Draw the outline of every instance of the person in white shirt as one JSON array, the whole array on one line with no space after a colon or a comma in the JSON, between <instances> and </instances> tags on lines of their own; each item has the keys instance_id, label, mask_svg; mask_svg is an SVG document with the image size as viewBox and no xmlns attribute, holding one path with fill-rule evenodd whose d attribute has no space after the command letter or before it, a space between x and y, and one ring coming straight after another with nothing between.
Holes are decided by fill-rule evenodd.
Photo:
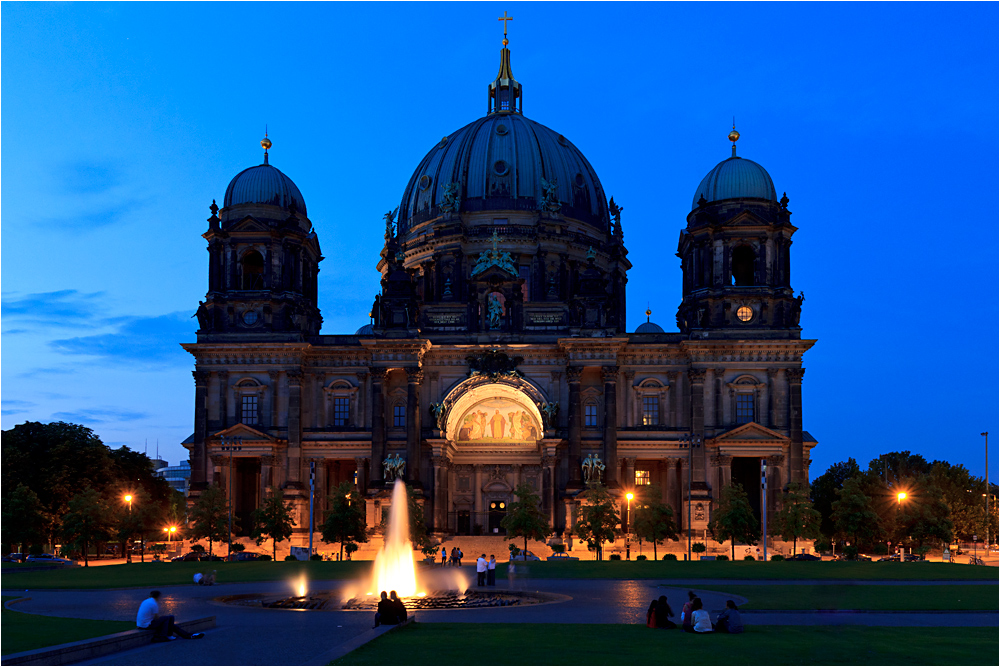
<instances>
[{"instance_id":1,"label":"person in white shirt","mask_svg":"<svg viewBox=\"0 0 1000 667\"><path fill-rule=\"evenodd\" d=\"M477 560L476 568L477 572L477 586L484 586L486 581L487 563L484 552Z\"/></svg>"},{"instance_id":2,"label":"person in white shirt","mask_svg":"<svg viewBox=\"0 0 1000 667\"><path fill-rule=\"evenodd\" d=\"M489 561L487 565L487 586L496 586L496 560L495 555L491 555Z\"/></svg>"},{"instance_id":3,"label":"person in white shirt","mask_svg":"<svg viewBox=\"0 0 1000 667\"><path fill-rule=\"evenodd\" d=\"M201 632L189 633L175 624L173 615L160 616L157 600L160 596L160 591L154 589L147 598L140 604L136 621L137 628L154 630L153 642L166 642L179 637L187 639L200 639L205 635Z\"/></svg>"},{"instance_id":4,"label":"person in white shirt","mask_svg":"<svg viewBox=\"0 0 1000 667\"><path fill-rule=\"evenodd\" d=\"M703 609L703 605L701 599L697 597L692 601L692 611L691 615L692 627L691 632L696 633L710 633L714 631L709 612Z\"/></svg>"}]
</instances>

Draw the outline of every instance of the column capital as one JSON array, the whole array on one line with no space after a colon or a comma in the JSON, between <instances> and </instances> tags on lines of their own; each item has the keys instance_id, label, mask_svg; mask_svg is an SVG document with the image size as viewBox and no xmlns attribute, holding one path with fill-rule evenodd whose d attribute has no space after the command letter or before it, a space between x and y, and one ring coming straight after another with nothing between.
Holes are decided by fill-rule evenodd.
<instances>
[{"instance_id":1,"label":"column capital","mask_svg":"<svg viewBox=\"0 0 1000 667\"><path fill-rule=\"evenodd\" d=\"M727 455L718 455L713 457L712 458L712 464L719 466L731 466L734 457Z\"/></svg>"},{"instance_id":2,"label":"column capital","mask_svg":"<svg viewBox=\"0 0 1000 667\"><path fill-rule=\"evenodd\" d=\"M277 380L279 375L279 371L275 370L268 370L267 373L269 378L273 383Z\"/></svg>"},{"instance_id":3,"label":"column capital","mask_svg":"<svg viewBox=\"0 0 1000 667\"><path fill-rule=\"evenodd\" d=\"M301 383L302 378L303 374L300 369L292 369L286 371L286 375L288 379L290 384L297 384Z\"/></svg>"},{"instance_id":4,"label":"column capital","mask_svg":"<svg viewBox=\"0 0 1000 667\"><path fill-rule=\"evenodd\" d=\"M789 369L785 369L785 373L789 383L793 385L801 384L804 376L805 370L804 368L791 368Z\"/></svg>"},{"instance_id":5,"label":"column capital","mask_svg":"<svg viewBox=\"0 0 1000 667\"><path fill-rule=\"evenodd\" d=\"M204 386L207 382L210 375L209 371L200 370L196 370L191 372L196 385L197 386Z\"/></svg>"},{"instance_id":6,"label":"column capital","mask_svg":"<svg viewBox=\"0 0 1000 667\"><path fill-rule=\"evenodd\" d=\"M387 375L388 369L383 367L374 367L370 369L370 373L374 382L383 382Z\"/></svg>"},{"instance_id":7,"label":"column capital","mask_svg":"<svg viewBox=\"0 0 1000 667\"><path fill-rule=\"evenodd\" d=\"M618 378L618 374L620 370L620 366L602 366L602 378L605 383L616 383Z\"/></svg>"},{"instance_id":8,"label":"column capital","mask_svg":"<svg viewBox=\"0 0 1000 667\"><path fill-rule=\"evenodd\" d=\"M547 467L552 467L558 464L558 456L542 456L542 464Z\"/></svg>"},{"instance_id":9,"label":"column capital","mask_svg":"<svg viewBox=\"0 0 1000 667\"><path fill-rule=\"evenodd\" d=\"M716 379L723 380L726 370L725 368L717 368L712 370Z\"/></svg>"},{"instance_id":10,"label":"column capital","mask_svg":"<svg viewBox=\"0 0 1000 667\"><path fill-rule=\"evenodd\" d=\"M364 382L367 378L369 374L367 371L360 371L362 372L357 372L355 373L356 377L360 383Z\"/></svg>"},{"instance_id":11,"label":"column capital","mask_svg":"<svg viewBox=\"0 0 1000 667\"><path fill-rule=\"evenodd\" d=\"M405 369L407 377L408 384L420 384L424 378L424 373L422 369L415 367L409 367Z\"/></svg>"},{"instance_id":12,"label":"column capital","mask_svg":"<svg viewBox=\"0 0 1000 667\"><path fill-rule=\"evenodd\" d=\"M279 464L278 457L273 455L263 455L258 458L260 458L260 462L262 466L275 466Z\"/></svg>"},{"instance_id":13,"label":"column capital","mask_svg":"<svg viewBox=\"0 0 1000 667\"><path fill-rule=\"evenodd\" d=\"M570 383L579 383L581 379L583 368L578 366L567 366L566 371L567 381Z\"/></svg>"},{"instance_id":14,"label":"column capital","mask_svg":"<svg viewBox=\"0 0 1000 667\"><path fill-rule=\"evenodd\" d=\"M689 380L693 384L703 384L705 380L706 373L706 369L689 369L687 373Z\"/></svg>"},{"instance_id":15,"label":"column capital","mask_svg":"<svg viewBox=\"0 0 1000 667\"><path fill-rule=\"evenodd\" d=\"M780 369L774 368L769 368L765 370L769 379L772 383L777 377Z\"/></svg>"},{"instance_id":16,"label":"column capital","mask_svg":"<svg viewBox=\"0 0 1000 667\"><path fill-rule=\"evenodd\" d=\"M629 383L633 383L636 373L636 371L632 369L624 370L624 374L625 380Z\"/></svg>"},{"instance_id":17,"label":"column capital","mask_svg":"<svg viewBox=\"0 0 1000 667\"><path fill-rule=\"evenodd\" d=\"M785 455L771 455L766 457L767 459L767 464L773 466L779 466L783 464L785 460Z\"/></svg>"}]
</instances>

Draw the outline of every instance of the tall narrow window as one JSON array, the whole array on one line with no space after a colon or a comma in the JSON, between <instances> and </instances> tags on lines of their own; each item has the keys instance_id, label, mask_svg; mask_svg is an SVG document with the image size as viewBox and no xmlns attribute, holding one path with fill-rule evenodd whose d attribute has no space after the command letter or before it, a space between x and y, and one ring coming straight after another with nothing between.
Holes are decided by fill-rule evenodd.
<instances>
[{"instance_id":1,"label":"tall narrow window","mask_svg":"<svg viewBox=\"0 0 1000 667\"><path fill-rule=\"evenodd\" d=\"M650 485L651 481L650 476L650 470L643 470L635 469L635 478L634 482L635 486L639 486Z\"/></svg>"},{"instance_id":2,"label":"tall narrow window","mask_svg":"<svg viewBox=\"0 0 1000 667\"><path fill-rule=\"evenodd\" d=\"M749 393L740 393L736 395L736 420L737 424L743 424L751 422L755 420L754 409L754 395Z\"/></svg>"},{"instance_id":3,"label":"tall narrow window","mask_svg":"<svg viewBox=\"0 0 1000 667\"><path fill-rule=\"evenodd\" d=\"M585 427L598 427L597 404L587 404L585 407Z\"/></svg>"},{"instance_id":4,"label":"tall narrow window","mask_svg":"<svg viewBox=\"0 0 1000 667\"><path fill-rule=\"evenodd\" d=\"M754 277L755 253L751 247L744 245L740 245L732 252L732 275L735 286L753 286L755 283Z\"/></svg>"},{"instance_id":5,"label":"tall narrow window","mask_svg":"<svg viewBox=\"0 0 1000 667\"><path fill-rule=\"evenodd\" d=\"M334 407L333 424L336 426L343 426L348 425L350 399L346 397L334 397Z\"/></svg>"},{"instance_id":6,"label":"tall narrow window","mask_svg":"<svg viewBox=\"0 0 1000 667\"><path fill-rule=\"evenodd\" d=\"M643 412L643 425L659 425L659 400L658 396L643 396L642 400Z\"/></svg>"},{"instance_id":7,"label":"tall narrow window","mask_svg":"<svg viewBox=\"0 0 1000 667\"><path fill-rule=\"evenodd\" d=\"M255 250L251 250L243 256L241 261L242 271L242 276L241 289L246 290L260 290L264 288L263 280L264 264L264 260L260 253Z\"/></svg>"},{"instance_id":8,"label":"tall narrow window","mask_svg":"<svg viewBox=\"0 0 1000 667\"><path fill-rule=\"evenodd\" d=\"M397 428L406 428L406 408L402 405L395 405L393 408L393 426Z\"/></svg>"},{"instance_id":9,"label":"tall narrow window","mask_svg":"<svg viewBox=\"0 0 1000 667\"><path fill-rule=\"evenodd\" d=\"M258 422L258 397L255 395L244 395L242 398L241 423L248 425L256 425Z\"/></svg>"}]
</instances>

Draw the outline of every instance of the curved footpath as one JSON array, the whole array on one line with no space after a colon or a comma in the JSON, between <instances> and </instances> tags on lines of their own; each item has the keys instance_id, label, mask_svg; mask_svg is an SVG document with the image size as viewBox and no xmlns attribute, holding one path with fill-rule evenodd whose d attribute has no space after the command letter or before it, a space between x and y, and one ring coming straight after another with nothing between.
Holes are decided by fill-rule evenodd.
<instances>
[{"instance_id":1,"label":"curved footpath","mask_svg":"<svg viewBox=\"0 0 1000 667\"><path fill-rule=\"evenodd\" d=\"M219 596L256 593L277 594L292 592L288 582L260 582L200 587L194 585L162 586L161 609L183 620L216 615L218 625L201 640L152 644L82 664L130 665L224 664L316 664L326 653L371 628L372 615L363 611L310 612L260 609L227 605L212 601ZM416 612L419 622L512 623L639 623L651 599L665 594L678 614L687 590L696 590L713 613L723 609L728 598L744 603L741 597L698 588L705 585L724 589L725 585L934 585L979 584L996 585L996 581L889 582L812 580L806 581L692 580L591 580L535 579L522 583L524 588L568 595L569 601L521 607ZM742 612L747 625L844 625L944 627L995 627L1000 625L1000 612L909 612L747 611ZM22 612L67 617L133 621L139 604L148 594L148 589L94 590L3 590L3 595L31 597L11 607ZM343 581L316 581L309 587L315 590L337 589Z\"/></svg>"}]
</instances>

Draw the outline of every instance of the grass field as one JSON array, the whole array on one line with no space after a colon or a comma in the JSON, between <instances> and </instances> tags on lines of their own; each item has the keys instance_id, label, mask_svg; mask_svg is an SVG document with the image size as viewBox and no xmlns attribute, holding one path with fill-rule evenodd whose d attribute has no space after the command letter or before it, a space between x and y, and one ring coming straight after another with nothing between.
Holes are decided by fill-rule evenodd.
<instances>
[{"instance_id":1,"label":"grass field","mask_svg":"<svg viewBox=\"0 0 1000 667\"><path fill-rule=\"evenodd\" d=\"M997 628L938 628L767 626L749 627L743 635L695 636L676 630L651 630L642 625L555 625L518 624L414 623L377 639L331 664L338 665L517 665L754 664L795 665L828 664L871 665L996 665Z\"/></svg>"},{"instance_id":2,"label":"grass field","mask_svg":"<svg viewBox=\"0 0 1000 667\"><path fill-rule=\"evenodd\" d=\"M998 587L986 585L882 586L848 585L801 585L789 586L741 585L735 584L731 586L711 586L707 589L744 597L749 601L741 608L749 610L940 610L998 610ZM678 608L683 600L672 601Z\"/></svg>"},{"instance_id":3,"label":"grass field","mask_svg":"<svg viewBox=\"0 0 1000 667\"><path fill-rule=\"evenodd\" d=\"M4 609L0 613L0 621L3 631L0 641L0 652L4 655L87 639L134 629L134 622L124 621L90 620L41 616ZM4 596L3 603L17 598Z\"/></svg>"},{"instance_id":4,"label":"grass field","mask_svg":"<svg viewBox=\"0 0 1000 667\"><path fill-rule=\"evenodd\" d=\"M667 579L694 580L702 579L783 580L810 579L846 580L961 580L997 578L998 569L978 566L938 563L800 562L639 561L581 561L577 562L531 562L528 566L530 578L574 579ZM311 580L352 579L370 571L371 561L330 562L326 561L292 562L228 562L139 563L83 568L71 568L33 572L10 572L4 575L4 587L9 589L100 588L146 587L191 583L194 572L216 569L219 583L269 581L287 579L305 572ZM498 579L505 579L506 566L498 567Z\"/></svg>"}]
</instances>

